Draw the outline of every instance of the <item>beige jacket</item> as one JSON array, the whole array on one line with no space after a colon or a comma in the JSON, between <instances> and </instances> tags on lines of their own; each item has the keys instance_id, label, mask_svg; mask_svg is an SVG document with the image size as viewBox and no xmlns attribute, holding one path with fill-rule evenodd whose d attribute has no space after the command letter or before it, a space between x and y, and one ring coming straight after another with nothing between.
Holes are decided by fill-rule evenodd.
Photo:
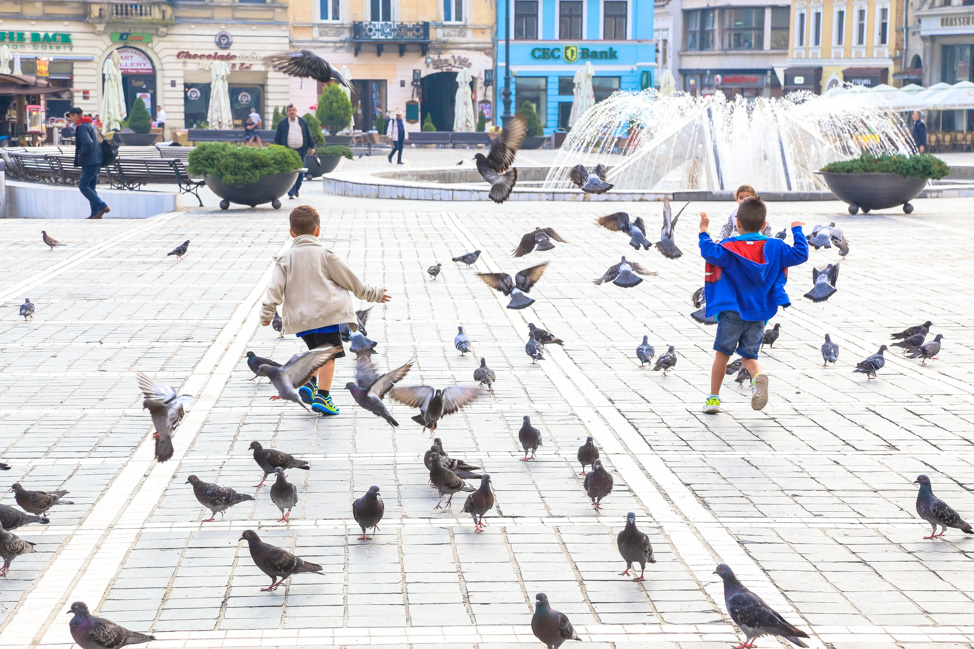
<instances>
[{"instance_id":1,"label":"beige jacket","mask_svg":"<svg viewBox=\"0 0 974 649\"><path fill-rule=\"evenodd\" d=\"M315 235L300 235L294 239L291 249L278 258L262 303L261 321L272 321L277 306L282 305L283 332L291 334L327 326L347 324L353 332L358 328L350 293L364 301L381 302L385 294L384 289L369 286L363 283L339 257L324 247Z\"/></svg>"}]
</instances>

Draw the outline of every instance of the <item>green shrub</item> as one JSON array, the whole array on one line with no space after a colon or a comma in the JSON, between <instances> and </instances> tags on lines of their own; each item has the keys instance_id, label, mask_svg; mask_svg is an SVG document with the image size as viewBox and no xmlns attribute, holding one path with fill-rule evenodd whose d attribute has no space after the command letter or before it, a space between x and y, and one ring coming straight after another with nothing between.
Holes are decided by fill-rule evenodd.
<instances>
[{"instance_id":1,"label":"green shrub","mask_svg":"<svg viewBox=\"0 0 974 649\"><path fill-rule=\"evenodd\" d=\"M349 99L339 85L335 84L325 86L319 99L316 111L316 115L321 124L325 126L331 134L336 135L352 123L353 108Z\"/></svg>"},{"instance_id":2,"label":"green shrub","mask_svg":"<svg viewBox=\"0 0 974 649\"><path fill-rule=\"evenodd\" d=\"M428 113L422 125L422 131L427 132L431 132L436 131L436 127L433 123L431 118L431 114Z\"/></svg>"},{"instance_id":3,"label":"green shrub","mask_svg":"<svg viewBox=\"0 0 974 649\"><path fill-rule=\"evenodd\" d=\"M144 102L137 98L128 117L128 125L134 133L146 134L150 132L152 120Z\"/></svg>"},{"instance_id":4,"label":"green shrub","mask_svg":"<svg viewBox=\"0 0 974 649\"><path fill-rule=\"evenodd\" d=\"M320 120L309 112L302 116L302 117L307 123L316 149L325 145L325 138L322 132Z\"/></svg>"},{"instance_id":5,"label":"green shrub","mask_svg":"<svg viewBox=\"0 0 974 649\"><path fill-rule=\"evenodd\" d=\"M518 113L527 121L527 136L538 136L543 135L543 130L537 113L536 108L532 102L525 100L522 104Z\"/></svg>"},{"instance_id":6,"label":"green shrub","mask_svg":"<svg viewBox=\"0 0 974 649\"><path fill-rule=\"evenodd\" d=\"M949 174L949 166L940 159L930 154L916 154L911 156L883 154L876 156L868 152L863 152L859 158L831 163L822 168L820 171L847 174L870 173L876 172L897 174L903 177L941 179Z\"/></svg>"},{"instance_id":7,"label":"green shrub","mask_svg":"<svg viewBox=\"0 0 974 649\"><path fill-rule=\"evenodd\" d=\"M375 124L375 128L378 133L384 135L386 132L387 125L385 116L380 112L376 117Z\"/></svg>"},{"instance_id":8,"label":"green shrub","mask_svg":"<svg viewBox=\"0 0 974 649\"><path fill-rule=\"evenodd\" d=\"M189 155L188 173L195 175L213 175L229 185L240 187L254 183L262 177L295 171L303 166L302 161L297 152L282 146L273 145L263 148L224 143L200 143Z\"/></svg>"},{"instance_id":9,"label":"green shrub","mask_svg":"<svg viewBox=\"0 0 974 649\"><path fill-rule=\"evenodd\" d=\"M283 120L286 114L279 107L275 107L273 111L272 119L271 124L271 129L276 129L279 122Z\"/></svg>"},{"instance_id":10,"label":"green shrub","mask_svg":"<svg viewBox=\"0 0 974 649\"><path fill-rule=\"evenodd\" d=\"M486 132L486 117L484 112L480 109L476 127L477 132Z\"/></svg>"},{"instance_id":11,"label":"green shrub","mask_svg":"<svg viewBox=\"0 0 974 649\"><path fill-rule=\"evenodd\" d=\"M349 147L342 145L332 145L316 150L316 154L322 156L342 156L350 160L353 159L353 153Z\"/></svg>"}]
</instances>

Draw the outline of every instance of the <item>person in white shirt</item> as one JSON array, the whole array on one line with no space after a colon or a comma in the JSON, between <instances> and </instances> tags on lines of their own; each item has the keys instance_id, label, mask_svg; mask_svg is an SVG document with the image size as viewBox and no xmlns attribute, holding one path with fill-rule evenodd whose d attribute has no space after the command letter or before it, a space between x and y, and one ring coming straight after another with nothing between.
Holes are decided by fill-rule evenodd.
<instances>
[{"instance_id":1,"label":"person in white shirt","mask_svg":"<svg viewBox=\"0 0 974 649\"><path fill-rule=\"evenodd\" d=\"M261 118L255 107L252 107L249 116L252 119L253 123L259 126L261 122Z\"/></svg>"},{"instance_id":2,"label":"person in white shirt","mask_svg":"<svg viewBox=\"0 0 974 649\"><path fill-rule=\"evenodd\" d=\"M297 151L303 162L305 155L315 155L314 143L307 122L297 115L297 108L291 103L286 109L287 118L281 120L276 129L274 143L281 146L285 146ZM288 192L288 197L291 199L299 197L299 191L302 185L303 175L299 173L294 185Z\"/></svg>"},{"instance_id":3,"label":"person in white shirt","mask_svg":"<svg viewBox=\"0 0 974 649\"><path fill-rule=\"evenodd\" d=\"M387 157L390 164L394 155L398 154L398 164L404 164L402 160L402 155L405 142L408 141L408 132L405 127L401 110L395 111L395 118L390 120L387 129L387 135L392 145L392 149Z\"/></svg>"},{"instance_id":4,"label":"person in white shirt","mask_svg":"<svg viewBox=\"0 0 974 649\"><path fill-rule=\"evenodd\" d=\"M161 135L162 141L165 141L165 128L167 116L165 111L162 106L157 106L156 118L157 126L161 131Z\"/></svg>"}]
</instances>

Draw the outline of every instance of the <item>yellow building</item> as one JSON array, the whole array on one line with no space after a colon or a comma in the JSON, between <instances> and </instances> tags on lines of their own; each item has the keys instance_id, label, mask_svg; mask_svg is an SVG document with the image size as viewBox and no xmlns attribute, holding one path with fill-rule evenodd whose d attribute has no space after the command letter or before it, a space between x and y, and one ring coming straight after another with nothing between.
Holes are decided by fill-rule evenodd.
<instances>
[{"instance_id":1,"label":"yellow building","mask_svg":"<svg viewBox=\"0 0 974 649\"><path fill-rule=\"evenodd\" d=\"M784 71L784 91L807 90L820 94L831 87L843 82L870 87L883 83L893 85L894 76L901 68L903 41L904 0L794 0L791 9L792 26L787 67Z\"/></svg>"}]
</instances>

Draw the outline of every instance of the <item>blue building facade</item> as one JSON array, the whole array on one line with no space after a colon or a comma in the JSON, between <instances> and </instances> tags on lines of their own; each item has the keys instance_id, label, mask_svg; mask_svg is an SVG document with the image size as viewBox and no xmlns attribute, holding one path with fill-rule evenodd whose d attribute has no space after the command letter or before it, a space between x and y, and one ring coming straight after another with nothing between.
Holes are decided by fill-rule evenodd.
<instances>
[{"instance_id":1,"label":"blue building facade","mask_svg":"<svg viewBox=\"0 0 974 649\"><path fill-rule=\"evenodd\" d=\"M510 50L512 113L526 100L535 104L546 134L567 126L573 99L575 73L590 62L595 70L593 85L596 101L604 99L617 90L638 90L653 87L656 75L653 18L654 3L646 0L498 0L497 58L495 118L498 123L503 110L501 93L504 86L506 28L510 29Z\"/></svg>"}]
</instances>

